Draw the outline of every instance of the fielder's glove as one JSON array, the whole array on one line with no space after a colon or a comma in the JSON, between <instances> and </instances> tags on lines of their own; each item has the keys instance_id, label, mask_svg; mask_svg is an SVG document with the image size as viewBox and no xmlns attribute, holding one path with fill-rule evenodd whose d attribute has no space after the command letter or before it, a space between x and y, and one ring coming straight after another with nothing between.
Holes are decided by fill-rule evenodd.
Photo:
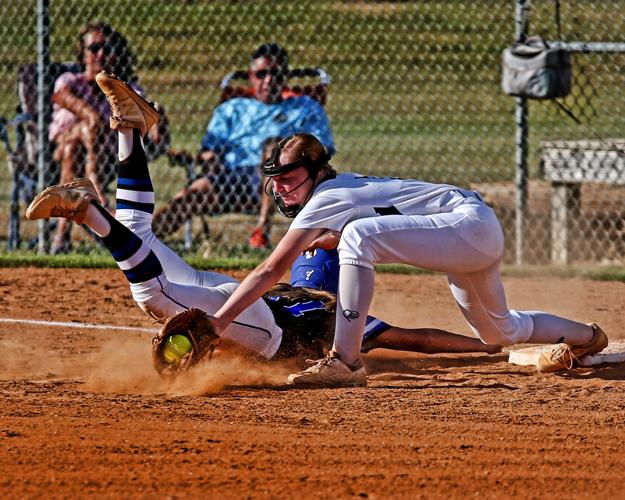
<instances>
[{"instance_id":1,"label":"fielder's glove","mask_svg":"<svg viewBox=\"0 0 625 500\"><path fill-rule=\"evenodd\" d=\"M152 359L154 368L164 377L170 377L186 371L205 359L209 359L221 340L205 312L196 308L191 308L167 319L160 331L152 340ZM172 340L183 340L172 346ZM186 337L187 341L178 337L171 338L175 335ZM182 350L188 350L188 352L179 352Z\"/></svg>"}]
</instances>

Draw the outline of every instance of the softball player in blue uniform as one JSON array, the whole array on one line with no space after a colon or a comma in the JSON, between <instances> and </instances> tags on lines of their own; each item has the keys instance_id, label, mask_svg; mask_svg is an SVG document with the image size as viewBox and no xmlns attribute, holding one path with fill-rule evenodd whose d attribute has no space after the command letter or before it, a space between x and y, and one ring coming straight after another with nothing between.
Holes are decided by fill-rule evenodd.
<instances>
[{"instance_id":1,"label":"softball player in blue uniform","mask_svg":"<svg viewBox=\"0 0 625 500\"><path fill-rule=\"evenodd\" d=\"M304 287L331 292L336 295L338 290L339 270L339 258L337 250L313 249L302 254L296 259L291 269L290 284L295 287ZM390 325L369 315L366 321L361 351L366 352L376 347L387 347L397 345L390 343L377 343L373 340L390 329ZM422 345L414 346L410 349L406 349L406 345L402 342L400 350L412 350L420 352L427 352ZM487 346L475 344L474 350L481 350Z\"/></svg>"}]
</instances>

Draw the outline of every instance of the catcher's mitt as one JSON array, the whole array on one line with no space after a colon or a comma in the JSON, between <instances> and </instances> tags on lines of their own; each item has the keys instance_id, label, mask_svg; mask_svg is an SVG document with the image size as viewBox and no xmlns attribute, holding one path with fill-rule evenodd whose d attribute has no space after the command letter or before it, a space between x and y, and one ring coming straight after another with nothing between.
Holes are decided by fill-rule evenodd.
<instances>
[{"instance_id":1,"label":"catcher's mitt","mask_svg":"<svg viewBox=\"0 0 625 500\"><path fill-rule=\"evenodd\" d=\"M196 308L191 308L167 319L160 331L152 340L152 359L154 368L163 376L171 376L185 371L205 359L209 358L221 340L205 312ZM188 347L187 352L180 356L172 355L172 341L180 338L171 339L173 335L186 337L187 341L182 338L184 347ZM180 350L180 341L176 347Z\"/></svg>"},{"instance_id":2,"label":"catcher's mitt","mask_svg":"<svg viewBox=\"0 0 625 500\"><path fill-rule=\"evenodd\" d=\"M271 309L277 324L282 328L283 332L280 348L274 359L297 357L307 357L316 359L324 356L331 345L335 327L336 299L335 295L329 292L301 287L295 287L285 283L278 283L262 297Z\"/></svg>"}]
</instances>

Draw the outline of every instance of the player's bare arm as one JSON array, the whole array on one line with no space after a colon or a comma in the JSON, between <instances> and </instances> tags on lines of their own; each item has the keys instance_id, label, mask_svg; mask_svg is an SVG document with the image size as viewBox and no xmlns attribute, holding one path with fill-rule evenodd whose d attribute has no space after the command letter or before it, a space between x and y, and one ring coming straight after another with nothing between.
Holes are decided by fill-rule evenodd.
<instances>
[{"instance_id":1,"label":"player's bare arm","mask_svg":"<svg viewBox=\"0 0 625 500\"><path fill-rule=\"evenodd\" d=\"M326 230L307 247L304 251L310 251L316 249L320 249L329 251L335 249L338 245L340 240L341 234L339 231L331 230Z\"/></svg>"},{"instance_id":2,"label":"player's bare arm","mask_svg":"<svg viewBox=\"0 0 625 500\"><path fill-rule=\"evenodd\" d=\"M218 332L222 331L244 310L257 300L275 284L281 279L284 274L288 271L295 260L309 245L325 231L324 229L294 229L287 232L285 236L279 243L270 256L248 275L219 311L214 316L213 322Z\"/></svg>"}]
</instances>

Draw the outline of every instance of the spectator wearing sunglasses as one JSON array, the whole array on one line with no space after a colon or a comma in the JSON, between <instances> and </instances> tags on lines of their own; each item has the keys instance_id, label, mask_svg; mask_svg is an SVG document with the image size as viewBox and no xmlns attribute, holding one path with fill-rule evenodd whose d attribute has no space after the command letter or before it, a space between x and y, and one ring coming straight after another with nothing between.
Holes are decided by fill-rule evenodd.
<instances>
[{"instance_id":1,"label":"spectator wearing sunglasses","mask_svg":"<svg viewBox=\"0 0 625 500\"><path fill-rule=\"evenodd\" d=\"M204 175L179 192L169 204L156 212L154 219L154 230L161 237L174 232L192 215L247 211L254 208L260 208L259 221L249 240L249 245L257 249L270 246L269 232L273 205L272 198L263 192L258 166L262 161L263 147L270 140L276 140L301 131L315 134L330 152L334 152L334 144L328 118L322 106L309 96L296 96L289 93L286 86L289 72L289 61L287 51L277 43L265 43L252 52L247 76L252 88L252 97L235 97L224 102L215 109L202 139L199 158L204 168Z\"/></svg>"},{"instance_id":2,"label":"spectator wearing sunglasses","mask_svg":"<svg viewBox=\"0 0 625 500\"><path fill-rule=\"evenodd\" d=\"M134 58L126 38L105 22L94 22L86 25L81 29L77 45L77 58L80 68L78 73L69 72L61 74L55 82L53 94L53 113L49 131L49 139L54 145L54 158L60 168L60 182L70 182L76 177L87 177L93 182L101 201L107 207L107 201L103 193L104 187L114 176L116 151L116 134L111 134L108 124L111 108L95 81L95 76L102 70L113 73L130 84L137 92L144 93L138 85L133 63ZM52 254L68 252L71 246L70 237L71 228L65 219L60 219L51 247ZM150 144L167 143L168 132L165 117L163 113L161 123L150 130Z\"/></svg>"}]
</instances>

